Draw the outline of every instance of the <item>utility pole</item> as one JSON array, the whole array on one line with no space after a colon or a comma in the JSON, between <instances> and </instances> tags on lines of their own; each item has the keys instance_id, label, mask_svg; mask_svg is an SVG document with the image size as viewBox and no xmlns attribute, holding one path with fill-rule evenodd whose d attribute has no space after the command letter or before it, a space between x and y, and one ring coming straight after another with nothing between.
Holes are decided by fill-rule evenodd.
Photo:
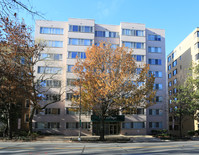
<instances>
[{"instance_id":1,"label":"utility pole","mask_svg":"<svg viewBox=\"0 0 199 155\"><path fill-rule=\"evenodd\" d=\"M80 82L80 97L79 95L80 99L79 112L79 134L78 141L81 141L81 80L79 80Z\"/></svg>"}]
</instances>

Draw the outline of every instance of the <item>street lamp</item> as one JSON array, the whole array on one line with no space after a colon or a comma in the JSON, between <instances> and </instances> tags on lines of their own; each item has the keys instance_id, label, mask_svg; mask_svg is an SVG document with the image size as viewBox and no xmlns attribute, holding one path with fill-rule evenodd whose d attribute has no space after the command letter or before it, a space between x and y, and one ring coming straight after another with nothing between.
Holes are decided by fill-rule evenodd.
<instances>
[{"instance_id":1,"label":"street lamp","mask_svg":"<svg viewBox=\"0 0 199 155\"><path fill-rule=\"evenodd\" d=\"M79 95L80 99L79 112L79 134L78 141L81 141L81 80L79 80L80 84L80 97Z\"/></svg>"}]
</instances>

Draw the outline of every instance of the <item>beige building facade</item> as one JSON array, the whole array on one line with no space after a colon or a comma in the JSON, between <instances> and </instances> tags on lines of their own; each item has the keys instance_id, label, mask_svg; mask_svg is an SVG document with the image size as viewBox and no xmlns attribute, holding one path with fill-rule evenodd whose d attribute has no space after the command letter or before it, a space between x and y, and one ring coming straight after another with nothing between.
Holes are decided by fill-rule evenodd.
<instances>
[{"instance_id":1,"label":"beige building facade","mask_svg":"<svg viewBox=\"0 0 199 155\"><path fill-rule=\"evenodd\" d=\"M57 74L53 76L54 80L45 81L45 87L53 86L51 93L56 96L61 90L66 92L61 96L61 100L57 103L50 105L42 112L37 112L34 118L34 127L36 131L47 132L69 135L78 135L79 131L79 112L71 109L72 89L80 89L74 87L72 81L77 78L72 72L72 68L76 62L76 56L82 59L86 59L85 50L93 44L98 45L100 41L106 41L112 44L112 48L115 48L124 44L125 46L133 49L133 56L140 67L145 64L150 64L150 70L149 75L154 74L156 78L155 80L154 89L157 92L154 100L156 104L146 109L138 107L137 112L120 113L124 115L124 119L120 120L107 122L105 125L107 135L118 134L132 135L141 134L150 134L152 130L156 130L167 129L167 116L166 87L165 55L165 31L161 29L156 29L146 28L144 24L131 23L121 22L120 25L110 25L96 24L94 20L86 19L77 19L69 18L67 22L51 21L36 21L35 30L35 41L45 41L47 45L41 55L41 60L35 67L35 74L38 79L43 74L50 78L55 73ZM99 135L98 123L91 119L91 113L84 112L81 116L82 128L82 135ZM52 95L48 95L48 100L53 99Z\"/></svg>"},{"instance_id":2,"label":"beige building facade","mask_svg":"<svg viewBox=\"0 0 199 155\"><path fill-rule=\"evenodd\" d=\"M180 125L179 118L174 115L173 112L172 104L172 100L174 100L172 96L176 94L177 92L177 86L183 84L187 77L188 72L191 76L195 76L194 75L189 69L191 67L191 63L198 63L199 55L199 28L196 28L193 32L188 35L174 50L167 56L167 70L168 78L167 76L168 82L168 91L169 119L169 133L173 135L179 135L180 133ZM191 117L186 117L186 118L182 120L182 133L183 135L187 135L187 131L192 130L198 130L198 122Z\"/></svg>"}]
</instances>

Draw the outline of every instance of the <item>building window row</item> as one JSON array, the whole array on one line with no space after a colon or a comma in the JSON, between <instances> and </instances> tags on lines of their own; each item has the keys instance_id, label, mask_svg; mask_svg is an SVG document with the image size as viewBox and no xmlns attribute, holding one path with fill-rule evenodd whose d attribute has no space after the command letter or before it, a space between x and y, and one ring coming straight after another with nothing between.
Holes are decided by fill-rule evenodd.
<instances>
[{"instance_id":1,"label":"building window row","mask_svg":"<svg viewBox=\"0 0 199 155\"><path fill-rule=\"evenodd\" d=\"M144 43L140 42L132 42L125 41L121 42L125 45L125 47L136 49L144 49Z\"/></svg>"},{"instance_id":2,"label":"building window row","mask_svg":"<svg viewBox=\"0 0 199 155\"><path fill-rule=\"evenodd\" d=\"M199 47L199 42L195 43L194 47L196 48L194 49L198 49Z\"/></svg>"},{"instance_id":3,"label":"building window row","mask_svg":"<svg viewBox=\"0 0 199 155\"><path fill-rule=\"evenodd\" d=\"M66 122L66 129L78 129L80 124L78 123L80 122ZM81 128L84 129L90 129L90 122L82 122L81 124Z\"/></svg>"},{"instance_id":4,"label":"building window row","mask_svg":"<svg viewBox=\"0 0 199 155\"><path fill-rule=\"evenodd\" d=\"M168 87L171 87L172 86L172 82L171 81L168 83Z\"/></svg>"},{"instance_id":5,"label":"building window row","mask_svg":"<svg viewBox=\"0 0 199 155\"><path fill-rule=\"evenodd\" d=\"M95 31L95 37L104 37L115 38L119 38L119 33L117 32L101 31Z\"/></svg>"},{"instance_id":6,"label":"building window row","mask_svg":"<svg viewBox=\"0 0 199 155\"><path fill-rule=\"evenodd\" d=\"M111 44L111 48L115 49L120 46L118 45L120 44ZM95 43L96 46L99 46L101 44L99 43ZM106 45L104 44L103 44L104 46Z\"/></svg>"},{"instance_id":7,"label":"building window row","mask_svg":"<svg viewBox=\"0 0 199 155\"><path fill-rule=\"evenodd\" d=\"M63 28L56 28L44 27L40 27L40 33L43 34L51 34L62 35L63 33Z\"/></svg>"},{"instance_id":8,"label":"building window row","mask_svg":"<svg viewBox=\"0 0 199 155\"><path fill-rule=\"evenodd\" d=\"M67 86L76 86L75 83L76 79L67 79Z\"/></svg>"},{"instance_id":9,"label":"building window row","mask_svg":"<svg viewBox=\"0 0 199 155\"><path fill-rule=\"evenodd\" d=\"M62 54L58 54L48 53L41 53L39 57L39 61L40 60L44 61L42 60L48 60L57 61L58 59L58 61L62 60Z\"/></svg>"},{"instance_id":10,"label":"building window row","mask_svg":"<svg viewBox=\"0 0 199 155\"><path fill-rule=\"evenodd\" d=\"M62 48L63 46L63 41L59 41L49 40L44 41L46 42L46 46L49 47L58 48Z\"/></svg>"},{"instance_id":11,"label":"building window row","mask_svg":"<svg viewBox=\"0 0 199 155\"><path fill-rule=\"evenodd\" d=\"M150 47L149 45L148 50L148 52L155 53L161 53L161 47Z\"/></svg>"},{"instance_id":12,"label":"building window row","mask_svg":"<svg viewBox=\"0 0 199 155\"><path fill-rule=\"evenodd\" d=\"M68 51L68 59L76 59L77 56L79 59L85 59L86 57L86 53L84 52L70 51Z\"/></svg>"},{"instance_id":13,"label":"building window row","mask_svg":"<svg viewBox=\"0 0 199 155\"><path fill-rule=\"evenodd\" d=\"M163 77L162 76L162 72L160 71L149 71L149 76L150 78L153 73L154 77L159 78Z\"/></svg>"},{"instance_id":14,"label":"building window row","mask_svg":"<svg viewBox=\"0 0 199 155\"><path fill-rule=\"evenodd\" d=\"M44 96L43 94L43 99L47 101L60 101L61 99L61 95L59 94L45 94Z\"/></svg>"},{"instance_id":15,"label":"building window row","mask_svg":"<svg viewBox=\"0 0 199 155\"><path fill-rule=\"evenodd\" d=\"M46 108L45 111L46 116L48 114L59 115L60 113L60 108Z\"/></svg>"},{"instance_id":16,"label":"building window row","mask_svg":"<svg viewBox=\"0 0 199 155\"><path fill-rule=\"evenodd\" d=\"M160 117L163 113L163 111L159 109L149 109L149 115L151 115L155 116L160 115Z\"/></svg>"},{"instance_id":17,"label":"building window row","mask_svg":"<svg viewBox=\"0 0 199 155\"><path fill-rule=\"evenodd\" d=\"M149 128L156 129L154 128L158 128L161 129L162 127L162 122L149 122Z\"/></svg>"},{"instance_id":18,"label":"building window row","mask_svg":"<svg viewBox=\"0 0 199 155\"><path fill-rule=\"evenodd\" d=\"M171 56L168 57L168 62L172 61L171 60Z\"/></svg>"},{"instance_id":19,"label":"building window row","mask_svg":"<svg viewBox=\"0 0 199 155\"><path fill-rule=\"evenodd\" d=\"M171 64L168 66L168 70L171 70Z\"/></svg>"},{"instance_id":20,"label":"building window row","mask_svg":"<svg viewBox=\"0 0 199 155\"><path fill-rule=\"evenodd\" d=\"M144 113L144 108L128 108L124 110L123 109L122 114L129 115L137 114L138 115L143 115Z\"/></svg>"},{"instance_id":21,"label":"building window row","mask_svg":"<svg viewBox=\"0 0 199 155\"><path fill-rule=\"evenodd\" d=\"M144 55L133 55L131 56L135 59L133 60L140 61L144 61Z\"/></svg>"},{"instance_id":22,"label":"building window row","mask_svg":"<svg viewBox=\"0 0 199 155\"><path fill-rule=\"evenodd\" d=\"M161 41L161 36L159 35L155 35L149 34L148 36L148 40L151 41Z\"/></svg>"},{"instance_id":23,"label":"building window row","mask_svg":"<svg viewBox=\"0 0 199 155\"><path fill-rule=\"evenodd\" d=\"M199 58L199 54L198 52L195 56L195 60L198 60Z\"/></svg>"},{"instance_id":24,"label":"building window row","mask_svg":"<svg viewBox=\"0 0 199 155\"><path fill-rule=\"evenodd\" d=\"M74 65L67 65L67 72L73 72L73 69Z\"/></svg>"},{"instance_id":25,"label":"building window row","mask_svg":"<svg viewBox=\"0 0 199 155\"><path fill-rule=\"evenodd\" d=\"M35 122L35 129L59 129L60 127L60 123L58 122Z\"/></svg>"},{"instance_id":26,"label":"building window row","mask_svg":"<svg viewBox=\"0 0 199 155\"><path fill-rule=\"evenodd\" d=\"M161 59L148 59L148 64L153 65L162 65L162 63Z\"/></svg>"},{"instance_id":27,"label":"building window row","mask_svg":"<svg viewBox=\"0 0 199 155\"><path fill-rule=\"evenodd\" d=\"M69 38L69 45L77 45L88 46L92 46L93 40L91 39L83 39L73 38Z\"/></svg>"},{"instance_id":28,"label":"building window row","mask_svg":"<svg viewBox=\"0 0 199 155\"><path fill-rule=\"evenodd\" d=\"M122 128L125 129L141 129L145 128L145 122L125 122L123 123L122 124Z\"/></svg>"},{"instance_id":29,"label":"building window row","mask_svg":"<svg viewBox=\"0 0 199 155\"><path fill-rule=\"evenodd\" d=\"M93 27L91 26L87 26L73 25L69 25L69 32L80 32L89 33L93 33L94 31Z\"/></svg>"},{"instance_id":30,"label":"building window row","mask_svg":"<svg viewBox=\"0 0 199 155\"><path fill-rule=\"evenodd\" d=\"M58 67L50 67L38 66L38 73L43 74L62 74L62 68Z\"/></svg>"},{"instance_id":31,"label":"building window row","mask_svg":"<svg viewBox=\"0 0 199 155\"><path fill-rule=\"evenodd\" d=\"M62 74L62 68L58 67L50 67L38 66L38 73L43 74Z\"/></svg>"},{"instance_id":32,"label":"building window row","mask_svg":"<svg viewBox=\"0 0 199 155\"><path fill-rule=\"evenodd\" d=\"M122 35L133 36L144 36L144 31L143 30L139 30L127 29L122 29Z\"/></svg>"},{"instance_id":33,"label":"building window row","mask_svg":"<svg viewBox=\"0 0 199 155\"><path fill-rule=\"evenodd\" d=\"M37 80L37 85L41 87L47 87L56 88L60 88L61 86L61 81L59 80Z\"/></svg>"}]
</instances>

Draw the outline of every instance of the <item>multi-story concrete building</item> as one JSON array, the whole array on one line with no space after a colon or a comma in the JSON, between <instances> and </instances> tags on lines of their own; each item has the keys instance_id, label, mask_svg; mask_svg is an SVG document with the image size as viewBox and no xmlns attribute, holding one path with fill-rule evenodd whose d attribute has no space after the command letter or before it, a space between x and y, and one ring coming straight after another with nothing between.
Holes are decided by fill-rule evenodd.
<instances>
[{"instance_id":1,"label":"multi-story concrete building","mask_svg":"<svg viewBox=\"0 0 199 155\"><path fill-rule=\"evenodd\" d=\"M178 135L180 134L179 130L180 130L179 118L174 115L172 111L173 111L172 106L172 100L174 100L173 95L177 94L177 90L176 86L183 84L186 79L188 72L191 76L195 76L190 72L189 68L191 67L191 63L197 63L199 58L199 28L197 28L191 33L167 56L167 58L168 86L168 90L169 118L169 132L174 135ZM186 118L182 120L182 135L186 135L188 130L197 130L198 128L198 122L191 117L186 117Z\"/></svg>"},{"instance_id":2,"label":"multi-story concrete building","mask_svg":"<svg viewBox=\"0 0 199 155\"><path fill-rule=\"evenodd\" d=\"M98 45L100 41L105 41L111 43L113 48L124 45L134 50L133 56L140 67L145 64L150 64L150 74L154 74L156 78L154 88L157 92L155 98L156 104L146 109L139 107L136 113L131 112L125 113L125 121L118 120L107 122L105 127L106 129L106 134L149 134L153 130L167 129L167 113L166 90L165 54L165 32L161 29L156 29L146 28L144 24L128 23L123 22L118 25L109 25L95 24L95 20L83 19L74 19L70 18L68 22L46 21L36 21L35 36L35 40L46 40L47 46L41 55L42 59L35 67L36 73L36 77L38 77L43 73L50 77L55 72L60 71L54 77L57 79L51 82L60 83L51 91L55 94L58 94L60 88L64 88L67 92L60 98L64 99L55 104L48 106L45 112L37 114L34 118L36 130L46 131L60 133L67 135L77 135L79 131L78 127L79 117L78 113L71 109L71 103L72 93L71 89L80 89L78 88L74 88L72 81L77 78L72 72L72 68L76 61L76 56L82 59L86 59L85 50L93 44ZM91 119L91 115L87 113L83 113L81 117L82 123L82 134L98 134L97 125L96 121Z\"/></svg>"}]
</instances>

